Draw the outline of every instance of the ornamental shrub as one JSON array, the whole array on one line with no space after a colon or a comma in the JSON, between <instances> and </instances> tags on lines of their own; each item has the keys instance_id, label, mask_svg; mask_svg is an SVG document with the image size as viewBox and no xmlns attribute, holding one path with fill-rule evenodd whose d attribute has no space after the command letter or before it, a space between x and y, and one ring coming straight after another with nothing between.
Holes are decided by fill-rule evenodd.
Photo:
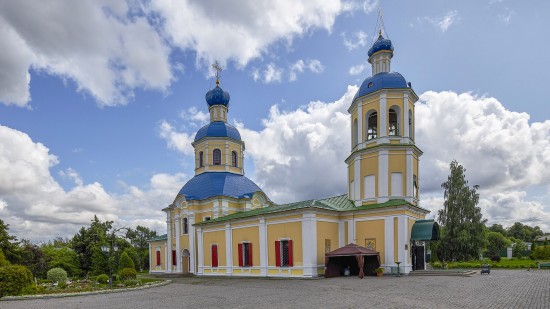
<instances>
[{"instance_id":1,"label":"ornamental shrub","mask_svg":"<svg viewBox=\"0 0 550 309\"><path fill-rule=\"evenodd\" d=\"M539 246L535 248L536 249L532 252L531 256L532 254L533 259L538 260L550 260L550 246Z\"/></svg>"},{"instance_id":2,"label":"ornamental shrub","mask_svg":"<svg viewBox=\"0 0 550 309\"><path fill-rule=\"evenodd\" d=\"M124 281L132 279L136 279L137 275L137 271L133 268L124 268L119 272L121 281Z\"/></svg>"},{"instance_id":3,"label":"ornamental shrub","mask_svg":"<svg viewBox=\"0 0 550 309\"><path fill-rule=\"evenodd\" d=\"M1 248L0 250L0 267L5 266L9 266L10 264L10 262L6 259L4 254Z\"/></svg>"},{"instance_id":4,"label":"ornamental shrub","mask_svg":"<svg viewBox=\"0 0 550 309\"><path fill-rule=\"evenodd\" d=\"M11 266L6 266L0 267L0 297L11 295L20 295L26 289L33 285L33 277L31 271L27 267L19 265L15 265Z\"/></svg>"},{"instance_id":5,"label":"ornamental shrub","mask_svg":"<svg viewBox=\"0 0 550 309\"><path fill-rule=\"evenodd\" d=\"M126 268L130 268L135 269L135 265L133 261L130 257L126 251L124 251L121 255L119 261L118 269L121 270L125 269Z\"/></svg>"},{"instance_id":6,"label":"ornamental shrub","mask_svg":"<svg viewBox=\"0 0 550 309\"><path fill-rule=\"evenodd\" d=\"M101 284L107 284L109 281L109 276L105 274L101 274L96 277L97 282Z\"/></svg>"},{"instance_id":7,"label":"ornamental shrub","mask_svg":"<svg viewBox=\"0 0 550 309\"><path fill-rule=\"evenodd\" d=\"M490 260L494 262L499 262L501 261L501 257L498 255L494 255L490 257Z\"/></svg>"},{"instance_id":8,"label":"ornamental shrub","mask_svg":"<svg viewBox=\"0 0 550 309\"><path fill-rule=\"evenodd\" d=\"M124 286L129 287L136 286L140 285L140 281L138 280L128 280L124 281Z\"/></svg>"},{"instance_id":9,"label":"ornamental shrub","mask_svg":"<svg viewBox=\"0 0 550 309\"><path fill-rule=\"evenodd\" d=\"M51 268L47 273L47 278L53 283L58 282L58 284L65 283L66 283L67 277L67 272L61 268Z\"/></svg>"}]
</instances>

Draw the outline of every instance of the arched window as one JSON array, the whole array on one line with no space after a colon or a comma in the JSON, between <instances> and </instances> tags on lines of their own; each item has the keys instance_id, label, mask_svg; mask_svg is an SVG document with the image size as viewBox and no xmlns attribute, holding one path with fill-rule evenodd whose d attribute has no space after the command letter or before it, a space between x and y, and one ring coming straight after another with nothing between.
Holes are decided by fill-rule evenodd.
<instances>
[{"instance_id":1,"label":"arched window","mask_svg":"<svg viewBox=\"0 0 550 309\"><path fill-rule=\"evenodd\" d=\"M188 218L186 217L185 216L182 220L182 234L188 234Z\"/></svg>"},{"instance_id":2,"label":"arched window","mask_svg":"<svg viewBox=\"0 0 550 309\"><path fill-rule=\"evenodd\" d=\"M354 119L353 125L352 140L352 145L353 147L357 145L358 143L358 123L357 119Z\"/></svg>"},{"instance_id":3,"label":"arched window","mask_svg":"<svg viewBox=\"0 0 550 309\"><path fill-rule=\"evenodd\" d=\"M213 165L221 165L221 153L220 149L214 149L213 152Z\"/></svg>"},{"instance_id":4,"label":"arched window","mask_svg":"<svg viewBox=\"0 0 550 309\"><path fill-rule=\"evenodd\" d=\"M377 138L377 126L378 124L377 113L375 110L374 112L370 113L367 118L367 140L369 140Z\"/></svg>"},{"instance_id":5,"label":"arched window","mask_svg":"<svg viewBox=\"0 0 550 309\"><path fill-rule=\"evenodd\" d=\"M413 131L413 127L412 110L409 109L409 119L408 117L409 124L408 122L409 130L409 137L412 139L414 139Z\"/></svg>"},{"instance_id":6,"label":"arched window","mask_svg":"<svg viewBox=\"0 0 550 309\"><path fill-rule=\"evenodd\" d=\"M202 151L200 151L199 154L199 167L203 167L204 165L204 158L203 160L204 155Z\"/></svg>"},{"instance_id":7,"label":"arched window","mask_svg":"<svg viewBox=\"0 0 550 309\"><path fill-rule=\"evenodd\" d=\"M391 108L390 110L389 108L389 135L392 136L398 136L399 134L399 129L398 114L395 109Z\"/></svg>"},{"instance_id":8,"label":"arched window","mask_svg":"<svg viewBox=\"0 0 550 309\"><path fill-rule=\"evenodd\" d=\"M416 198L418 197L418 185L417 176L415 175L413 175L413 197Z\"/></svg>"},{"instance_id":9,"label":"arched window","mask_svg":"<svg viewBox=\"0 0 550 309\"><path fill-rule=\"evenodd\" d=\"M232 165L233 167L237 167L238 166L238 162L237 153L238 152L232 151L231 158Z\"/></svg>"}]
</instances>

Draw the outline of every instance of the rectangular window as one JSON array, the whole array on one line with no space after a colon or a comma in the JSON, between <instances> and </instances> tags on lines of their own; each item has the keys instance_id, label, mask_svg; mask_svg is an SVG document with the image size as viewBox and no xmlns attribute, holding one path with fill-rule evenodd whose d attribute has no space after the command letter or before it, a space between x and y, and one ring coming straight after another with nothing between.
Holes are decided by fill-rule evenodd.
<instances>
[{"instance_id":1,"label":"rectangular window","mask_svg":"<svg viewBox=\"0 0 550 309\"><path fill-rule=\"evenodd\" d=\"M292 240L281 240L275 242L276 265L276 266L283 267L292 267L293 265L292 242Z\"/></svg>"},{"instance_id":2,"label":"rectangular window","mask_svg":"<svg viewBox=\"0 0 550 309\"><path fill-rule=\"evenodd\" d=\"M172 265L175 266L177 265L177 257L176 250L172 250Z\"/></svg>"},{"instance_id":3,"label":"rectangular window","mask_svg":"<svg viewBox=\"0 0 550 309\"><path fill-rule=\"evenodd\" d=\"M187 219L186 217L182 219L182 234L188 234L188 217Z\"/></svg>"},{"instance_id":4,"label":"rectangular window","mask_svg":"<svg viewBox=\"0 0 550 309\"><path fill-rule=\"evenodd\" d=\"M159 266L161 265L161 253L159 249L157 249L156 252L156 265Z\"/></svg>"},{"instance_id":5,"label":"rectangular window","mask_svg":"<svg viewBox=\"0 0 550 309\"><path fill-rule=\"evenodd\" d=\"M393 196L403 196L403 182L402 173L391 173L391 184L390 195Z\"/></svg>"},{"instance_id":6,"label":"rectangular window","mask_svg":"<svg viewBox=\"0 0 550 309\"><path fill-rule=\"evenodd\" d=\"M212 259L211 263L212 267L218 267L218 248L217 244L213 244L211 247L211 259Z\"/></svg>"},{"instance_id":7,"label":"rectangular window","mask_svg":"<svg viewBox=\"0 0 550 309\"><path fill-rule=\"evenodd\" d=\"M206 221L210 221L211 219L211 217L210 216L206 216L206 218L205 216L203 220Z\"/></svg>"},{"instance_id":8,"label":"rectangular window","mask_svg":"<svg viewBox=\"0 0 550 309\"><path fill-rule=\"evenodd\" d=\"M249 267L253 266L252 259L252 244L250 243L240 243L242 244L238 244L238 250L239 266L242 267Z\"/></svg>"},{"instance_id":9,"label":"rectangular window","mask_svg":"<svg viewBox=\"0 0 550 309\"><path fill-rule=\"evenodd\" d=\"M364 176L364 197L367 199L376 197L375 192L376 187L375 183L376 179L375 175Z\"/></svg>"}]
</instances>

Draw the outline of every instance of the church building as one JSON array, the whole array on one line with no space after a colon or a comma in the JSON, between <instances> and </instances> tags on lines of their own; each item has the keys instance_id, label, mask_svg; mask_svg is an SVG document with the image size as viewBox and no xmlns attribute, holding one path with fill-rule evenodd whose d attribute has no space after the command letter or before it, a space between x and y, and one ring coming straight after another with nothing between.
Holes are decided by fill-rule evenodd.
<instances>
[{"instance_id":1,"label":"church building","mask_svg":"<svg viewBox=\"0 0 550 309\"><path fill-rule=\"evenodd\" d=\"M162 210L166 213L167 234L150 240L150 273L191 273L197 275L283 277L321 277L325 270L325 254L352 243L378 252L380 266L390 273L399 264L401 273L408 273L414 269L424 269L426 253L424 242L433 239L437 227L433 220L424 220L429 211L419 206L419 159L423 152L415 145L415 103L419 98L402 75L390 70L394 49L391 41L384 37L381 29L378 38L368 51L368 60L372 67L372 75L364 80L349 108L351 127L351 150L345 161L348 167L347 177L348 191L340 196L281 204L273 203L262 189L244 175L243 165L245 144L236 128L227 122L230 98L229 93L220 87L218 73L215 88L207 92L206 99L210 115L210 123L199 129L192 144L195 152L195 176L182 187L171 204Z\"/></svg>"}]
</instances>

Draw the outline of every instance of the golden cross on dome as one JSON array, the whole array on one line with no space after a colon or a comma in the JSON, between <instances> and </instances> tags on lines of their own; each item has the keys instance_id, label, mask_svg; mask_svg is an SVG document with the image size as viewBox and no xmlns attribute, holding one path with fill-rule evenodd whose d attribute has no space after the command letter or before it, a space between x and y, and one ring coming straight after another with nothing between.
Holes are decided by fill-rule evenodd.
<instances>
[{"instance_id":1,"label":"golden cross on dome","mask_svg":"<svg viewBox=\"0 0 550 309\"><path fill-rule=\"evenodd\" d=\"M216 71L216 84L219 85L219 80L221 70L222 72L222 68L219 64L218 61L215 61L213 65L212 66Z\"/></svg>"}]
</instances>

